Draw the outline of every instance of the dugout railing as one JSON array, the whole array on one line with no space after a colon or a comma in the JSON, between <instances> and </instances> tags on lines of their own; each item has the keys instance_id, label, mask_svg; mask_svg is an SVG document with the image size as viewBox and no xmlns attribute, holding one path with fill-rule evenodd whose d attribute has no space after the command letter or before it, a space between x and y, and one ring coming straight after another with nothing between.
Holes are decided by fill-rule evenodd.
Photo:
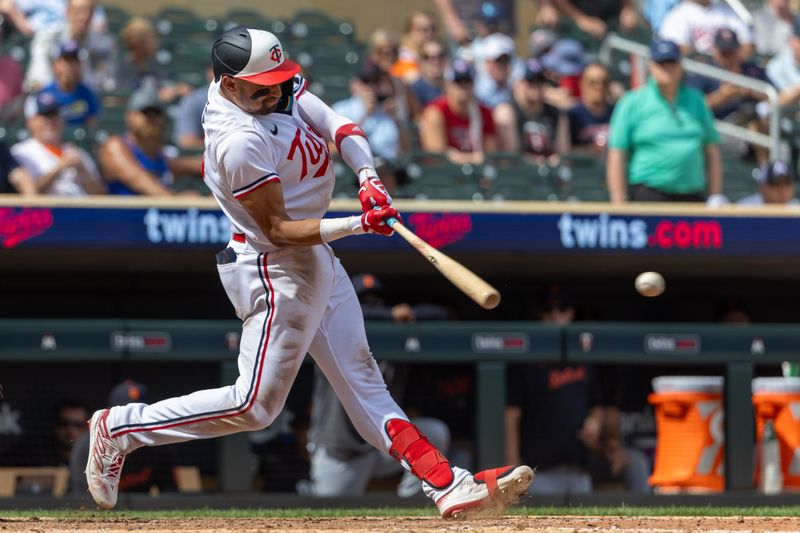
<instances>
[{"instance_id":1,"label":"dugout railing","mask_svg":"<svg viewBox=\"0 0 800 533\"><path fill-rule=\"evenodd\" d=\"M504 413L506 364L516 362L576 362L639 365L719 365L725 378L724 405L726 414L725 435L725 467L727 489L752 489L754 428L751 400L751 384L755 366L797 359L800 331L794 326L779 325L726 326L691 323L576 323L565 327L519 322L460 322L401 326L374 322L366 324L371 346L378 360L420 363L470 363L475 365L476 445L477 467L504 463ZM238 374L236 359L240 323L231 321L58 320L0 320L0 370L5 363L100 362L219 362L220 384L231 384ZM247 490L248 438L242 434L221 439L219 487L225 491ZM6 401L13 399L13 384L6 384Z\"/></svg>"}]
</instances>

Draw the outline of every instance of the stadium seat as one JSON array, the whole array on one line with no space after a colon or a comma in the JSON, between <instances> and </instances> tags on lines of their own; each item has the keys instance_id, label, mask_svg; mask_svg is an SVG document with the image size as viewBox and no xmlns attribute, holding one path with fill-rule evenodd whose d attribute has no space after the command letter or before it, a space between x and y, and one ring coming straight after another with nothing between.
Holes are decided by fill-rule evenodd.
<instances>
[{"instance_id":1,"label":"stadium seat","mask_svg":"<svg viewBox=\"0 0 800 533\"><path fill-rule=\"evenodd\" d=\"M350 199L356 198L358 189L356 177L351 170L343 161L339 156L334 154L332 157L332 161L335 177L335 184L333 194L333 198Z\"/></svg>"},{"instance_id":2,"label":"stadium seat","mask_svg":"<svg viewBox=\"0 0 800 533\"><path fill-rule=\"evenodd\" d=\"M52 487L51 494L56 497L60 497L67 493L69 478L69 468L62 466L60 467L4 467L0 468L0 497L14 497L15 495L17 486L21 478L27 477L48 478L52 481L48 482Z\"/></svg>"},{"instance_id":3,"label":"stadium seat","mask_svg":"<svg viewBox=\"0 0 800 533\"><path fill-rule=\"evenodd\" d=\"M596 156L579 153L571 153L563 156L560 164L555 173L555 182L561 191L562 199L576 199L597 201L601 198L607 198L605 175L605 162Z\"/></svg>"},{"instance_id":4,"label":"stadium seat","mask_svg":"<svg viewBox=\"0 0 800 533\"><path fill-rule=\"evenodd\" d=\"M553 192L553 188L546 183L545 178L549 175L550 169L545 165L531 165L521 154L508 152L502 152L487 155L482 170L481 186L492 199L525 200L546 200Z\"/></svg>"},{"instance_id":5,"label":"stadium seat","mask_svg":"<svg viewBox=\"0 0 800 533\"><path fill-rule=\"evenodd\" d=\"M228 11L223 18L223 31L226 31L234 27L242 25L263 29L271 30L272 22L261 14L253 10L239 8L235 8Z\"/></svg>"},{"instance_id":6,"label":"stadium seat","mask_svg":"<svg viewBox=\"0 0 800 533\"><path fill-rule=\"evenodd\" d=\"M444 154L431 152L414 152L405 159L406 172L409 179L408 183L399 192L398 196L409 198L426 199L472 199L481 200L486 197L485 192L481 190L480 183L482 175L479 167L469 164L460 165L450 162Z\"/></svg>"},{"instance_id":7,"label":"stadium seat","mask_svg":"<svg viewBox=\"0 0 800 533\"><path fill-rule=\"evenodd\" d=\"M127 23L131 16L129 12L118 6L112 6L107 4L103 6L108 24L109 33L116 36Z\"/></svg>"}]
</instances>

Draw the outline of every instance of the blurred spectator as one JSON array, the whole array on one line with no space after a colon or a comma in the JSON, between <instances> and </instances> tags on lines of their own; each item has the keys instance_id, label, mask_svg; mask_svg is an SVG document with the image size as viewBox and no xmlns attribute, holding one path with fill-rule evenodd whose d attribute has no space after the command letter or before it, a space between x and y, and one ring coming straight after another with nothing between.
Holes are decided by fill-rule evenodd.
<instances>
[{"instance_id":1,"label":"blurred spectator","mask_svg":"<svg viewBox=\"0 0 800 533\"><path fill-rule=\"evenodd\" d=\"M397 60L392 68L392 75L401 79L407 83L412 83L420 76L420 57L423 52L423 45L435 38L436 30L436 24L433 15L427 11L419 10L413 12L407 21L405 33L401 37Z\"/></svg>"},{"instance_id":2,"label":"blurred spectator","mask_svg":"<svg viewBox=\"0 0 800 533\"><path fill-rule=\"evenodd\" d=\"M725 119L737 114L733 121L743 125L755 118L755 103L766 98L765 94L752 91L748 89L712 78L698 75L687 76L687 85L697 88L705 94L707 103L718 119ZM763 69L752 63L741 61L740 51L741 47L735 32L727 28L722 28L717 32L711 52L713 64L729 72L746 76L759 80L766 81L766 75Z\"/></svg>"},{"instance_id":3,"label":"blurred spectator","mask_svg":"<svg viewBox=\"0 0 800 533\"><path fill-rule=\"evenodd\" d=\"M716 118L741 126L762 134L768 134L768 121L760 118L756 110L757 103L766 100L766 94L713 78L697 75L687 76L686 84L701 90L706 96L706 101ZM717 33L712 51L712 64L732 73L746 76L761 81L767 81L765 70L753 63L745 62L741 59L739 42L735 32L727 28L722 28ZM758 145L750 145L758 163L762 164L768 161L769 154L767 149ZM736 144L731 148L735 150L744 144L734 140Z\"/></svg>"},{"instance_id":4,"label":"blurred spectator","mask_svg":"<svg viewBox=\"0 0 800 533\"><path fill-rule=\"evenodd\" d=\"M567 114L569 121L571 151L581 151L603 156L606 148L608 137L608 127L614 107L609 103L610 97L609 88L611 79L608 69L599 63L594 63L587 66L582 73L580 83L580 102L569 110Z\"/></svg>"},{"instance_id":5,"label":"blurred spectator","mask_svg":"<svg viewBox=\"0 0 800 533\"><path fill-rule=\"evenodd\" d=\"M445 94L428 105L423 112L420 121L420 137L422 149L426 151L445 153L452 162L459 164L469 163L480 164L484 161L484 154L497 150L497 140L495 124L490 110L482 105L476 100L473 89L474 71L469 63L460 59L455 59L446 72Z\"/></svg>"},{"instance_id":6,"label":"blurred spectator","mask_svg":"<svg viewBox=\"0 0 800 533\"><path fill-rule=\"evenodd\" d=\"M62 143L64 123L60 115L60 108L50 93L41 93L35 97L31 96L25 105L27 120L26 125L31 137L11 147L11 152L21 167L25 169L34 181L36 193L64 196L81 196L89 194L102 194L106 192L105 184L89 154L81 148L68 143Z\"/></svg>"},{"instance_id":7,"label":"blurred spectator","mask_svg":"<svg viewBox=\"0 0 800 533\"><path fill-rule=\"evenodd\" d=\"M36 194L36 188L30 175L24 168L19 165L7 146L0 140L0 194L9 194L17 192L21 194Z\"/></svg>"},{"instance_id":8,"label":"blurred spectator","mask_svg":"<svg viewBox=\"0 0 800 533\"><path fill-rule=\"evenodd\" d=\"M28 458L27 462L31 466L68 466L71 452L75 443L83 434L88 433L88 427L86 423L90 415L88 407L81 402L70 399L59 401L54 409L54 415L51 440L45 442L39 441L30 442L24 453Z\"/></svg>"},{"instance_id":9,"label":"blurred spectator","mask_svg":"<svg viewBox=\"0 0 800 533\"><path fill-rule=\"evenodd\" d=\"M53 78L51 59L53 51L68 43L75 43L80 49L79 56L81 61L84 83L95 90L102 89L113 75L113 66L116 55L116 47L114 39L106 33L98 32L90 27L95 4L94 0L68 0L65 21L51 28L37 33L31 44L30 62L25 80L26 88L31 91L37 90L51 82Z\"/></svg>"},{"instance_id":10,"label":"blurred spectator","mask_svg":"<svg viewBox=\"0 0 800 533\"><path fill-rule=\"evenodd\" d=\"M535 464L537 481L529 490L533 493L581 494L593 491L590 468L624 480L628 489L643 492L648 491L647 478L647 460L640 451L623 447L618 418L614 407L604 406L601 392L594 368L584 364L534 363L512 365L507 373L508 379L507 403L505 413L506 441L506 462L510 464ZM555 325L567 325L575 319L575 308L569 298L558 285L554 284L547 288L537 305L536 316L539 321Z\"/></svg>"},{"instance_id":11,"label":"blurred spectator","mask_svg":"<svg viewBox=\"0 0 800 533\"><path fill-rule=\"evenodd\" d=\"M559 39L552 46L547 53L541 56L541 63L545 70L546 77L555 84L558 88L550 88L545 93L545 101L561 109L568 109L574 105L580 96L580 79L585 63L585 57L582 45L574 39Z\"/></svg>"},{"instance_id":12,"label":"blurred spectator","mask_svg":"<svg viewBox=\"0 0 800 533\"><path fill-rule=\"evenodd\" d=\"M617 25L624 30L631 30L637 27L639 23L639 18L634 0L551 0L559 12L571 20L583 31L597 39L601 39L606 35L609 25Z\"/></svg>"},{"instance_id":13,"label":"blurred spectator","mask_svg":"<svg viewBox=\"0 0 800 533\"><path fill-rule=\"evenodd\" d=\"M687 53L694 51L705 54L710 54L714 43L714 39L719 29L728 28L736 33L739 41L742 45L740 52L742 60L750 57L754 51L753 37L750 29L735 13L726 3L709 0L683 0L666 15L659 32L660 39L672 41L678 44L681 48L682 52Z\"/></svg>"},{"instance_id":14,"label":"blurred spectator","mask_svg":"<svg viewBox=\"0 0 800 533\"><path fill-rule=\"evenodd\" d=\"M61 116L67 124L79 126L91 126L99 111L99 103L94 91L81 82L81 66L79 56L79 50L74 43L68 43L61 46L54 58L52 66L55 81L41 89L41 93L50 95L59 107Z\"/></svg>"},{"instance_id":15,"label":"blurred spectator","mask_svg":"<svg viewBox=\"0 0 800 533\"><path fill-rule=\"evenodd\" d=\"M785 49L787 43L793 35L794 23L794 15L791 9L789 0L768 0L753 13L753 29L756 53L771 56L779 53Z\"/></svg>"},{"instance_id":16,"label":"blurred spectator","mask_svg":"<svg viewBox=\"0 0 800 533\"><path fill-rule=\"evenodd\" d=\"M390 79L394 87L391 99L387 100L384 105L386 112L398 119L398 125L401 129L401 134L404 134L405 125L410 121L410 98L407 86L399 78L392 74L398 57L398 45L394 36L386 30L379 29L372 33L369 43L368 60L376 65L391 75Z\"/></svg>"},{"instance_id":17,"label":"blurred spectator","mask_svg":"<svg viewBox=\"0 0 800 533\"><path fill-rule=\"evenodd\" d=\"M23 76L21 67L17 61L10 57L5 55L0 55L0 118L6 117L6 110L22 93L22 84Z\"/></svg>"},{"instance_id":18,"label":"blurred spectator","mask_svg":"<svg viewBox=\"0 0 800 533\"><path fill-rule=\"evenodd\" d=\"M722 169L718 134L714 126L712 114L701 93L682 82L681 52L677 44L669 41L655 41L651 47L650 78L646 85L624 95L614 110L611 121L606 173L610 198L613 203L623 203L627 192L632 201L686 201L701 202L707 199L709 205L718 205L726 201L722 193Z\"/></svg>"},{"instance_id":19,"label":"blurred spectator","mask_svg":"<svg viewBox=\"0 0 800 533\"><path fill-rule=\"evenodd\" d=\"M103 174L109 182L109 192L113 194L126 195L140 194L154 196L167 196L172 194L171 188L175 176L201 176L201 157L173 157L167 154L165 147L166 122L167 118L164 107L156 92L146 87L133 93L129 99L125 119L128 132L123 135L109 137L100 148L98 155Z\"/></svg>"},{"instance_id":20,"label":"blurred spectator","mask_svg":"<svg viewBox=\"0 0 800 533\"><path fill-rule=\"evenodd\" d=\"M449 39L457 45L466 46L473 40L478 41L491 33L500 32L510 35L514 30L514 0L496 0L492 1L476 0L436 0L436 5L442 18Z\"/></svg>"},{"instance_id":21,"label":"blurred spectator","mask_svg":"<svg viewBox=\"0 0 800 533\"><path fill-rule=\"evenodd\" d=\"M114 80L106 90L130 92L147 87L158 91L159 97L164 103L169 103L179 97L188 95L192 90L190 86L184 83L177 84L171 80L156 60L156 54L159 48L159 42L155 27L147 18L137 16L130 19L119 34L125 49L125 54L120 56L115 66Z\"/></svg>"},{"instance_id":22,"label":"blurred spectator","mask_svg":"<svg viewBox=\"0 0 800 533\"><path fill-rule=\"evenodd\" d=\"M515 56L515 48L513 40L508 36L500 33L496 33L486 37L483 41L480 59L485 67L478 70L475 81L475 96L482 104L491 109L495 108L498 104L510 102L512 97L511 64Z\"/></svg>"},{"instance_id":23,"label":"blurred spectator","mask_svg":"<svg viewBox=\"0 0 800 533\"><path fill-rule=\"evenodd\" d=\"M126 457L125 467L120 480L120 489L129 492L152 492L154 488L158 491L174 491L176 487L173 477L173 467L178 464L173 447L159 446L161 447L145 447L130 457ZM84 431L76 441L69 458L70 472L70 493L75 494L86 494L88 488L84 471L87 463L89 452L89 433ZM131 380L125 380L112 388L109 395L108 407L126 405L130 403L150 403L146 386Z\"/></svg>"},{"instance_id":24,"label":"blurred spectator","mask_svg":"<svg viewBox=\"0 0 800 533\"><path fill-rule=\"evenodd\" d=\"M654 34L658 35L659 33L664 19L671 9L678 4L681 0L644 0L644 16L649 24L651 29Z\"/></svg>"},{"instance_id":25,"label":"blurred spectator","mask_svg":"<svg viewBox=\"0 0 800 533\"><path fill-rule=\"evenodd\" d=\"M517 83L514 89L513 100L510 104L500 104L494 111L500 147L503 151L522 152L538 163L546 163L557 164L558 154L563 153L568 143L568 122L563 113L556 108L544 102L544 86L546 82L542 67L536 59L528 59L524 79Z\"/></svg>"},{"instance_id":26,"label":"blurred spectator","mask_svg":"<svg viewBox=\"0 0 800 533\"><path fill-rule=\"evenodd\" d=\"M800 17L795 17L792 35L789 41L789 47L784 46L782 50L768 62L766 72L769 79L779 92L779 101L781 106L795 105L800 99Z\"/></svg>"},{"instance_id":27,"label":"blurred spectator","mask_svg":"<svg viewBox=\"0 0 800 533\"><path fill-rule=\"evenodd\" d=\"M796 189L796 176L790 165L783 161L777 160L761 166L756 176L756 180L759 186L759 192L740 199L736 204L752 206L768 204L785 205L797 205L799 200L795 197Z\"/></svg>"},{"instance_id":28,"label":"blurred spectator","mask_svg":"<svg viewBox=\"0 0 800 533\"><path fill-rule=\"evenodd\" d=\"M410 85L409 89L413 98L414 116L418 117L422 109L431 102L443 94L444 86L444 74L447 63L447 52L441 41L431 40L422 45L421 49L419 70L420 76Z\"/></svg>"},{"instance_id":29,"label":"blurred spectator","mask_svg":"<svg viewBox=\"0 0 800 533\"><path fill-rule=\"evenodd\" d=\"M177 146L182 149L204 149L204 132L202 124L202 116L208 97L209 86L205 85L196 89L181 99L174 127ZM213 70L209 64L206 68L206 78L210 83L213 79Z\"/></svg>"},{"instance_id":30,"label":"blurred spectator","mask_svg":"<svg viewBox=\"0 0 800 533\"><path fill-rule=\"evenodd\" d=\"M374 63L368 62L362 65L357 76L349 83L353 97L333 104L332 108L338 113L352 120L362 128L367 136L371 148L376 155L391 160L396 160L401 151L399 130L397 120L386 112L384 105L393 97L394 85L389 74Z\"/></svg>"},{"instance_id":31,"label":"blurred spectator","mask_svg":"<svg viewBox=\"0 0 800 533\"><path fill-rule=\"evenodd\" d=\"M362 439L353 425L333 389L319 369L315 367L315 379L312 403L311 427L309 433L309 445L311 452L311 495L327 497L363 494L371 478L380 478L403 474L401 481L397 488L398 495L405 497L421 494L421 482L387 454L376 449ZM397 323L409 323L418 320L443 320L447 318L446 310L437 305L412 306L408 304L387 305L384 299L382 282L372 274L353 275L352 282L366 320L385 320ZM438 419L418 417L411 419L438 449L445 451L449 449L450 437L447 425ZM403 403L402 399L407 373L402 365L393 365L382 363L380 367L387 385L399 403Z\"/></svg>"},{"instance_id":32,"label":"blurred spectator","mask_svg":"<svg viewBox=\"0 0 800 533\"><path fill-rule=\"evenodd\" d=\"M64 20L67 6L67 0L1 0L0 5L0 13L3 12L3 4L12 12L11 18L16 30L27 36L31 36L36 33L49 30L58 25ZM98 5L93 11L91 28L96 31L103 32L107 31L107 21L104 9Z\"/></svg>"},{"instance_id":33,"label":"blurred spectator","mask_svg":"<svg viewBox=\"0 0 800 533\"><path fill-rule=\"evenodd\" d=\"M38 23L36 24L21 10L18 4L15 0L0 0L0 34L7 35L16 31L27 37L31 37L38 29Z\"/></svg>"}]
</instances>

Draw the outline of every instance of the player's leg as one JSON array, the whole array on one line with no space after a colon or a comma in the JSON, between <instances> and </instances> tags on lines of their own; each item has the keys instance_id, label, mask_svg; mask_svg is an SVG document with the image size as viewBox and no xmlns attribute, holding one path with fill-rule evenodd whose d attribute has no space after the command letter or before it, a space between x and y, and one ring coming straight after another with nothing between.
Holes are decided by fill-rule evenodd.
<instances>
[{"instance_id":1,"label":"player's leg","mask_svg":"<svg viewBox=\"0 0 800 533\"><path fill-rule=\"evenodd\" d=\"M334 290L319 329L310 347L310 352L334 389L355 427L365 440L380 450L388 452L423 481L423 491L436 502L443 516L448 517L470 508L484 508L496 504L502 506L507 495L513 497L526 490L533 476L529 467L493 469L472 475L467 471L450 465L446 458L408 419L389 394L377 365L370 352L366 337L361 310L353 288L346 273L337 260Z\"/></svg>"},{"instance_id":2,"label":"player's leg","mask_svg":"<svg viewBox=\"0 0 800 533\"><path fill-rule=\"evenodd\" d=\"M159 445L264 428L270 424L279 414L320 321L333 283L332 256L326 246L283 250L270 254L240 254L236 262L219 272L239 316L244 320L238 362L240 375L234 385L201 391L151 404L131 404L96 412L90 423L91 451L87 468L87 480L93 495L100 506L111 507L116 500L116 484L125 454L145 445Z\"/></svg>"}]
</instances>

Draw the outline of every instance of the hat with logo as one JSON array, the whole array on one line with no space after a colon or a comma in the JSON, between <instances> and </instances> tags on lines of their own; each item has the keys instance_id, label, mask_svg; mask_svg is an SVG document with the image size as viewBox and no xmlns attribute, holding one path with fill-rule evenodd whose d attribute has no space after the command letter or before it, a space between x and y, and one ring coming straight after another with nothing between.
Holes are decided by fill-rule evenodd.
<instances>
[{"instance_id":1,"label":"hat with logo","mask_svg":"<svg viewBox=\"0 0 800 533\"><path fill-rule=\"evenodd\" d=\"M38 94L29 96L25 101L24 108L24 115L28 118L38 115L49 116L58 115L60 111L60 106L52 92L46 91L40 91Z\"/></svg>"},{"instance_id":2,"label":"hat with logo","mask_svg":"<svg viewBox=\"0 0 800 533\"><path fill-rule=\"evenodd\" d=\"M680 61L681 57L680 49L675 42L667 40L656 40L651 45L651 60L656 63L675 61Z\"/></svg>"},{"instance_id":3,"label":"hat with logo","mask_svg":"<svg viewBox=\"0 0 800 533\"><path fill-rule=\"evenodd\" d=\"M130 403L147 403L147 388L142 384L128 379L114 386L110 392L108 402L110 407L117 406L126 405Z\"/></svg>"},{"instance_id":4,"label":"hat with logo","mask_svg":"<svg viewBox=\"0 0 800 533\"><path fill-rule=\"evenodd\" d=\"M275 35L267 31L239 26L229 30L216 39L212 47L212 63L215 80L219 80L224 75L240 78L259 85L274 85L282 83L290 79L300 71L299 65L287 59L281 44Z\"/></svg>"},{"instance_id":5,"label":"hat with logo","mask_svg":"<svg viewBox=\"0 0 800 533\"><path fill-rule=\"evenodd\" d=\"M532 57L538 57L550 50L550 49L556 41L557 37L553 31L545 28L539 28L532 32L529 39L529 51Z\"/></svg>"},{"instance_id":6,"label":"hat with logo","mask_svg":"<svg viewBox=\"0 0 800 533\"><path fill-rule=\"evenodd\" d=\"M790 164L780 160L777 160L761 166L755 176L756 181L760 184L769 184L771 185L796 182L795 174Z\"/></svg>"},{"instance_id":7,"label":"hat with logo","mask_svg":"<svg viewBox=\"0 0 800 533\"><path fill-rule=\"evenodd\" d=\"M467 81L474 81L475 73L471 63L463 59L457 58L452 61L445 73L445 79L452 82Z\"/></svg>"},{"instance_id":8,"label":"hat with logo","mask_svg":"<svg viewBox=\"0 0 800 533\"><path fill-rule=\"evenodd\" d=\"M138 89L132 93L127 102L127 111L143 111L147 109L156 109L164 111L164 106L160 99L156 90L153 87L148 86Z\"/></svg>"},{"instance_id":9,"label":"hat with logo","mask_svg":"<svg viewBox=\"0 0 800 533\"><path fill-rule=\"evenodd\" d=\"M581 73L584 67L585 57L582 45L577 40L567 38L556 41L548 53L544 54L541 58L541 62L544 68L554 72L560 76L573 76Z\"/></svg>"},{"instance_id":10,"label":"hat with logo","mask_svg":"<svg viewBox=\"0 0 800 533\"><path fill-rule=\"evenodd\" d=\"M504 56L513 56L515 53L515 46L513 40L509 36L502 33L494 33L484 38L481 43L482 55L484 59L495 61Z\"/></svg>"},{"instance_id":11,"label":"hat with logo","mask_svg":"<svg viewBox=\"0 0 800 533\"><path fill-rule=\"evenodd\" d=\"M720 52L724 54L733 52L739 50L740 46L737 34L732 30L728 28L720 28L716 34L715 39L715 45Z\"/></svg>"},{"instance_id":12,"label":"hat with logo","mask_svg":"<svg viewBox=\"0 0 800 533\"><path fill-rule=\"evenodd\" d=\"M382 292L383 286L379 278L369 273L354 275L351 279L353 286L357 295L360 296L364 293L369 292Z\"/></svg>"},{"instance_id":13,"label":"hat with logo","mask_svg":"<svg viewBox=\"0 0 800 533\"><path fill-rule=\"evenodd\" d=\"M531 58L527 60L526 59L525 64L524 79L527 81L545 81L544 70L541 64L536 58Z\"/></svg>"}]
</instances>

